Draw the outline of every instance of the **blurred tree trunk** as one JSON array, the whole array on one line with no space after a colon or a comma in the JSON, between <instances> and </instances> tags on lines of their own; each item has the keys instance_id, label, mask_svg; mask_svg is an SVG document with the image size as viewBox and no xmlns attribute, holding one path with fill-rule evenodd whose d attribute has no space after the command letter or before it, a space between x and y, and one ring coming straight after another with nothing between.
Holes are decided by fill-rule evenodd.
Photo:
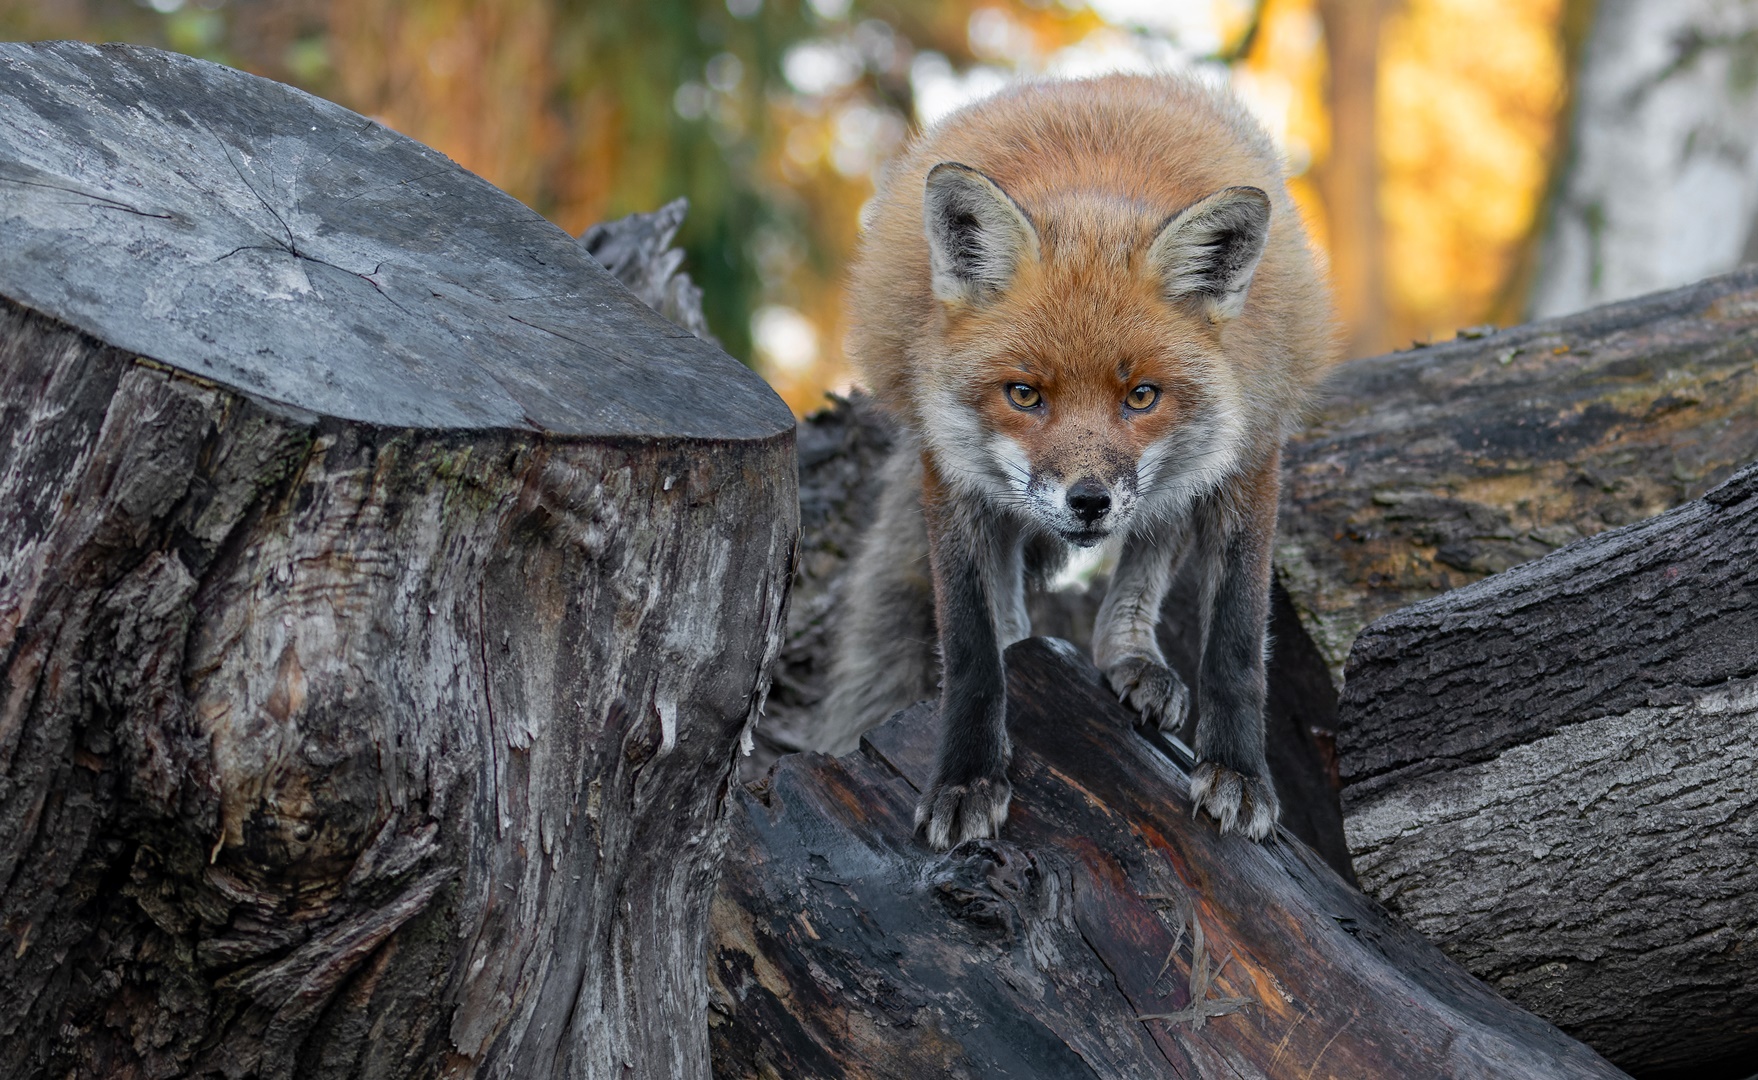
<instances>
[{"instance_id":1,"label":"blurred tree trunk","mask_svg":"<svg viewBox=\"0 0 1758 1080\"><path fill-rule=\"evenodd\" d=\"M1562 44L1563 90L1565 97L1555 119L1557 129L1545 165L1545 182L1541 198L1506 276L1499 287L1484 322L1500 326L1510 326L1526 321L1539 267L1540 256L1549 225L1546 215L1558 199L1568 172L1568 129L1579 104L1579 78L1587 41L1600 0L1563 0L1557 30Z\"/></svg>"},{"instance_id":2,"label":"blurred tree trunk","mask_svg":"<svg viewBox=\"0 0 1758 1080\"><path fill-rule=\"evenodd\" d=\"M1332 282L1340 315L1347 331L1346 357L1368 356L1387 347L1383 231L1379 211L1379 171L1376 123L1380 30L1392 0L1319 0L1329 72L1331 146L1313 172L1326 208Z\"/></svg>"},{"instance_id":3,"label":"blurred tree trunk","mask_svg":"<svg viewBox=\"0 0 1758 1080\"><path fill-rule=\"evenodd\" d=\"M1747 0L1601 0L1574 89L1574 113L1568 162L1552 204L1531 297L1532 317L1545 317L1695 281L1758 257L1758 4Z\"/></svg>"}]
</instances>

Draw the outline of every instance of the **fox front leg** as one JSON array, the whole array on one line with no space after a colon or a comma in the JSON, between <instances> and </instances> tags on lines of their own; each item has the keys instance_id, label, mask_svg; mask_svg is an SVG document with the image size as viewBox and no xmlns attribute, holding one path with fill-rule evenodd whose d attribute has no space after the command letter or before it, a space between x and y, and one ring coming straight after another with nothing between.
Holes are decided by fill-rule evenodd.
<instances>
[{"instance_id":1,"label":"fox front leg","mask_svg":"<svg viewBox=\"0 0 1758 1080\"><path fill-rule=\"evenodd\" d=\"M1143 724L1174 731L1185 721L1190 705L1190 693L1181 678L1167 665L1157 638L1161 607L1179 563L1179 549L1183 540L1181 532L1168 528L1156 534L1128 536L1095 623L1093 658L1120 699L1139 713Z\"/></svg>"},{"instance_id":2,"label":"fox front leg","mask_svg":"<svg viewBox=\"0 0 1758 1080\"><path fill-rule=\"evenodd\" d=\"M1256 841L1268 835L1279 815L1279 804L1272 785L1265 753L1266 648L1271 578L1271 547L1275 533L1279 454L1237 482L1232 492L1205 499L1198 509L1196 556L1208 560L1205 593L1208 608L1199 678L1203 706L1196 736L1197 765L1192 773L1192 796L1198 807L1216 817L1223 832L1237 829Z\"/></svg>"},{"instance_id":3,"label":"fox front leg","mask_svg":"<svg viewBox=\"0 0 1758 1080\"><path fill-rule=\"evenodd\" d=\"M967 839L996 836L1007 815L1012 790L1006 775L1011 753L1005 726L1005 677L1002 654L1004 638L1017 634L1013 597L1022 587L1018 538L1003 534L993 516L961 506L940 488L932 466L924 469L924 514L927 523L943 669L940 704L941 734L936 771L917 808L916 825L934 849L943 851Z\"/></svg>"}]
</instances>

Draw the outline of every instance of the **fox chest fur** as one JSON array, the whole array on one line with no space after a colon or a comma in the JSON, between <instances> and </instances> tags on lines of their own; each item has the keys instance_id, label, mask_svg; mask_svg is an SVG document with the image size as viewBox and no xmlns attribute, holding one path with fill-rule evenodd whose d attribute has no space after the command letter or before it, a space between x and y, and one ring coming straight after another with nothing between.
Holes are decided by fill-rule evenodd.
<instances>
[{"instance_id":1,"label":"fox chest fur","mask_svg":"<svg viewBox=\"0 0 1758 1080\"><path fill-rule=\"evenodd\" d=\"M876 201L851 282L852 355L862 379L905 430L879 515L849 584L823 742L843 749L860 731L939 687L943 731L939 770L918 817L935 848L999 830L1009 799L1001 649L1026 633L1024 587L1075 549L1108 544L1118 561L1094 634L1095 660L1148 723L1181 722L1190 697L1156 644L1160 602L1181 559L1196 559L1204 582L1202 688L1205 705L1192 791L1224 827L1265 835L1277 810L1263 755L1263 653L1280 442L1301 413L1308 387L1333 355L1333 321L1327 296L1268 138L1228 95L1185 78L1119 76L1024 85L955 114L916 141L891 168Z\"/></svg>"}]
</instances>

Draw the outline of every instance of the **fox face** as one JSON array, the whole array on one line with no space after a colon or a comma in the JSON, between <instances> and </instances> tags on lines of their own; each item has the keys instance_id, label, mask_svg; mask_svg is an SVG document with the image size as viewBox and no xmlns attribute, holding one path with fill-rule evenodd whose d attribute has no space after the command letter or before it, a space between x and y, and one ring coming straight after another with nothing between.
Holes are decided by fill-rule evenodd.
<instances>
[{"instance_id":1,"label":"fox face","mask_svg":"<svg viewBox=\"0 0 1758 1080\"><path fill-rule=\"evenodd\" d=\"M1238 387L1220 349L1221 327L1241 310L1268 232L1269 200L1258 188L1224 188L1164 221L1144 220L1139 209L1112 199L1056 206L1041 229L987 176L951 162L929 172L924 206L934 295L941 305L942 325L922 408L924 441L949 481L1077 546L1091 546L1140 525L1170 519L1231 471L1244 440Z\"/></svg>"}]
</instances>

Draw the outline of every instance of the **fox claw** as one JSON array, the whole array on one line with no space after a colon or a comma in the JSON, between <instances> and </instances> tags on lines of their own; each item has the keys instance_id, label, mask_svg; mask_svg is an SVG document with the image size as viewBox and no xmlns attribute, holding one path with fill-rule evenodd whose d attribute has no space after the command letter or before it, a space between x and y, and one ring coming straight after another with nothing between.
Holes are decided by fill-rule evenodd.
<instances>
[{"instance_id":1,"label":"fox claw","mask_svg":"<svg viewBox=\"0 0 1758 1080\"><path fill-rule=\"evenodd\" d=\"M1137 656L1124 659L1110 666L1106 672L1107 679L1121 701L1140 713L1142 725L1166 731L1175 730L1182 725L1189 711L1190 697L1188 689L1178 675L1167 666L1149 658Z\"/></svg>"},{"instance_id":2,"label":"fox claw","mask_svg":"<svg viewBox=\"0 0 1758 1080\"><path fill-rule=\"evenodd\" d=\"M964 784L934 783L922 796L916 812L917 832L925 832L929 844L935 851L945 851L964 840L998 837L1000 827L1006 819L1011 796L1011 784L1003 777L981 777Z\"/></svg>"},{"instance_id":3,"label":"fox claw","mask_svg":"<svg viewBox=\"0 0 1758 1080\"><path fill-rule=\"evenodd\" d=\"M1216 762L1199 762L1191 774L1191 794L1193 801L1193 816L1199 811L1206 811L1217 820L1222 833L1237 831L1255 841L1260 841L1268 835L1279 816L1279 802L1267 777L1243 774Z\"/></svg>"}]
</instances>

